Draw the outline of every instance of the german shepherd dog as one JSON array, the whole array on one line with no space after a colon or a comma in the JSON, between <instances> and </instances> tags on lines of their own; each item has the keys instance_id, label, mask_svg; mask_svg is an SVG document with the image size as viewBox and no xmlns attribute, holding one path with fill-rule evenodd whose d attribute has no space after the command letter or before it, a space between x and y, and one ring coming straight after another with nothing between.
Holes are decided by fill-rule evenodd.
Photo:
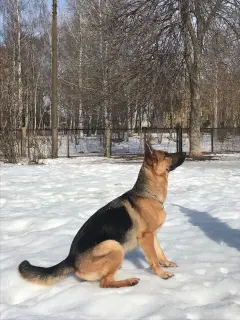
<instances>
[{"instance_id":1,"label":"german shepherd dog","mask_svg":"<svg viewBox=\"0 0 240 320\"><path fill-rule=\"evenodd\" d=\"M157 230L161 227L164 222L166 215L163 205L167 195L168 179L169 171L173 170L184 162L186 153L170 153L154 150L150 144L146 141L144 160L136 182L132 189L112 201L100 209L87 220L80 229L73 240L69 253L66 259L56 265L46 268L32 265L26 260L21 263L18 268L21 275L24 279L41 284L52 284L67 275L73 273L82 280L93 281L100 280L100 288L115 288L131 286L137 285L140 279L136 278L131 278L119 281L114 280L115 274L122 264L125 253L139 246L141 247L149 264L154 272L163 279L167 279L173 276L172 272L165 271L159 266L169 267L173 267L177 266L175 262L167 260L158 242L156 235Z\"/></svg>"}]
</instances>

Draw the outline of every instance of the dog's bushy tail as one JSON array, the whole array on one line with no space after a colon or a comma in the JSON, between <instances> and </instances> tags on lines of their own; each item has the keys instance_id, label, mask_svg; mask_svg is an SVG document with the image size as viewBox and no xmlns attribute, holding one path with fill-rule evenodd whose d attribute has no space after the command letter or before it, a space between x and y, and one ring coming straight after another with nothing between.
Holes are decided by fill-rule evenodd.
<instances>
[{"instance_id":1,"label":"dog's bushy tail","mask_svg":"<svg viewBox=\"0 0 240 320\"><path fill-rule=\"evenodd\" d=\"M32 265L26 260L20 263L19 267L18 268L19 271L21 276L26 280L40 284L50 285L65 277L67 275L73 272L74 272L74 268L67 258L66 259L59 263L51 267L46 268Z\"/></svg>"}]
</instances>

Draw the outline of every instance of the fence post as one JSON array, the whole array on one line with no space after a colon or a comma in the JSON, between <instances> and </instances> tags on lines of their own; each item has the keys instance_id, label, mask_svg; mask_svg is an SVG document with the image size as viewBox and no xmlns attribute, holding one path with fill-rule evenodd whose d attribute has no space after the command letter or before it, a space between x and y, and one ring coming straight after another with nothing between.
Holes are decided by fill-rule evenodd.
<instances>
[{"instance_id":1,"label":"fence post","mask_svg":"<svg viewBox=\"0 0 240 320\"><path fill-rule=\"evenodd\" d=\"M69 136L69 130L67 130L67 157L70 158L70 149Z\"/></svg>"},{"instance_id":2,"label":"fence post","mask_svg":"<svg viewBox=\"0 0 240 320\"><path fill-rule=\"evenodd\" d=\"M180 124L177 124L176 127L176 135L177 133L176 146L177 152L182 152L182 128Z\"/></svg>"},{"instance_id":3,"label":"fence post","mask_svg":"<svg viewBox=\"0 0 240 320\"><path fill-rule=\"evenodd\" d=\"M214 151L214 128L212 128L211 131L211 153L215 152Z\"/></svg>"},{"instance_id":4,"label":"fence post","mask_svg":"<svg viewBox=\"0 0 240 320\"><path fill-rule=\"evenodd\" d=\"M21 155L22 157L26 157L26 127L24 126L25 127L21 127Z\"/></svg>"},{"instance_id":5,"label":"fence post","mask_svg":"<svg viewBox=\"0 0 240 320\"><path fill-rule=\"evenodd\" d=\"M177 124L175 130L176 128L176 151L179 152L179 127Z\"/></svg>"},{"instance_id":6,"label":"fence post","mask_svg":"<svg viewBox=\"0 0 240 320\"><path fill-rule=\"evenodd\" d=\"M28 155L28 159L30 162L30 130L28 127L27 132L27 141Z\"/></svg>"},{"instance_id":7,"label":"fence post","mask_svg":"<svg viewBox=\"0 0 240 320\"><path fill-rule=\"evenodd\" d=\"M183 148L182 137L183 131L181 125L179 128L179 152L181 152L182 154Z\"/></svg>"},{"instance_id":8,"label":"fence post","mask_svg":"<svg viewBox=\"0 0 240 320\"><path fill-rule=\"evenodd\" d=\"M145 146L147 142L147 127L142 127L143 139L144 143L143 150L143 156L145 152Z\"/></svg>"}]
</instances>

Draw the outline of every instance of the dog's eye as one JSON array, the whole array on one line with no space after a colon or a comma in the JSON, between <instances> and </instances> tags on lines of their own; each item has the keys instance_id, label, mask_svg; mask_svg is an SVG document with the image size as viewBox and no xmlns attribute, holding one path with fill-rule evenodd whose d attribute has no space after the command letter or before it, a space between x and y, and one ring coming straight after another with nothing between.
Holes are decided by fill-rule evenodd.
<instances>
[{"instance_id":1,"label":"dog's eye","mask_svg":"<svg viewBox=\"0 0 240 320\"><path fill-rule=\"evenodd\" d=\"M169 157L169 153L168 152L164 152L165 157Z\"/></svg>"}]
</instances>

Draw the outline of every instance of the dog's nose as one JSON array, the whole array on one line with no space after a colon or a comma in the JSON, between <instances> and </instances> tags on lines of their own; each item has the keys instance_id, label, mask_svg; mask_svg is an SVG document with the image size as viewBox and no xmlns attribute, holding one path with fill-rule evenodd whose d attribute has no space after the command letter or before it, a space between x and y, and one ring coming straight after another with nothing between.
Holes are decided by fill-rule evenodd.
<instances>
[{"instance_id":1,"label":"dog's nose","mask_svg":"<svg viewBox=\"0 0 240 320\"><path fill-rule=\"evenodd\" d=\"M185 160L186 156L186 152L181 152L180 155L181 158Z\"/></svg>"}]
</instances>

